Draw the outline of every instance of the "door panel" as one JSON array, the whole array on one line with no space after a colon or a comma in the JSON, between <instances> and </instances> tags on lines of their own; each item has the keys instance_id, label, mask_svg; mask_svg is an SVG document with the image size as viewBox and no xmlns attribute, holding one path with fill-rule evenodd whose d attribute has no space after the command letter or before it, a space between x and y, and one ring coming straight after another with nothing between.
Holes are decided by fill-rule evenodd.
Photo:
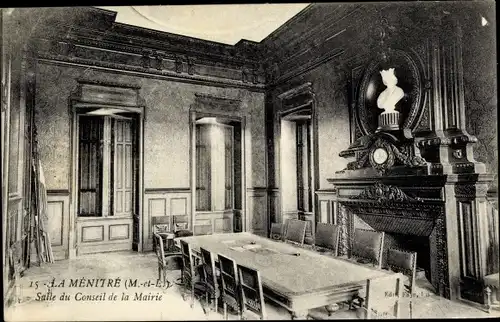
<instances>
[{"instance_id":1,"label":"door panel","mask_svg":"<svg viewBox=\"0 0 500 322\"><path fill-rule=\"evenodd\" d=\"M133 178L132 131L132 121L116 120L115 123L114 158L114 216L127 215L132 215L133 209L133 186L134 182Z\"/></svg>"},{"instance_id":2,"label":"door panel","mask_svg":"<svg viewBox=\"0 0 500 322\"><path fill-rule=\"evenodd\" d=\"M133 222L132 218L128 218L109 216L111 217L91 218L80 218L77 223L77 230L78 242L77 255L92 253L125 250L132 250L132 234Z\"/></svg>"},{"instance_id":3,"label":"door panel","mask_svg":"<svg viewBox=\"0 0 500 322\"><path fill-rule=\"evenodd\" d=\"M77 254L82 254L109 251L128 250L132 249L134 223L133 219L135 204L135 186L138 181L134 179L136 165L133 158L136 141L133 120L113 119L109 117L93 116L80 116L80 136L79 149L80 153L79 174L79 216L77 220Z\"/></svg>"},{"instance_id":4,"label":"door panel","mask_svg":"<svg viewBox=\"0 0 500 322\"><path fill-rule=\"evenodd\" d=\"M103 135L103 119L96 117L90 117L80 116L79 153L79 216L102 216L101 197L102 193L101 188L102 165L101 142Z\"/></svg>"},{"instance_id":5,"label":"door panel","mask_svg":"<svg viewBox=\"0 0 500 322\"><path fill-rule=\"evenodd\" d=\"M52 194L48 191L47 200L47 214L49 219L47 228L50 236L52 249L55 260L61 260L67 258L68 246L69 218L69 194Z\"/></svg>"}]
</instances>

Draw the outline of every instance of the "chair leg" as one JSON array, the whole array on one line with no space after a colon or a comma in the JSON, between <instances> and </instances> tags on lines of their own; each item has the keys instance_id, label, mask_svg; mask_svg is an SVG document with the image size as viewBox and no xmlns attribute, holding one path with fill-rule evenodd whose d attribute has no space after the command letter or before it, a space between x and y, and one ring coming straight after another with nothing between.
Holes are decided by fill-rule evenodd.
<instances>
[{"instance_id":1,"label":"chair leg","mask_svg":"<svg viewBox=\"0 0 500 322\"><path fill-rule=\"evenodd\" d=\"M188 287L187 280L188 279L183 278L181 285L182 283L182 297L185 302L186 298L185 297L187 292L186 292Z\"/></svg>"},{"instance_id":2,"label":"chair leg","mask_svg":"<svg viewBox=\"0 0 500 322\"><path fill-rule=\"evenodd\" d=\"M223 304L223 316L226 321L228 319L227 312L227 305L224 301Z\"/></svg>"},{"instance_id":3,"label":"chair leg","mask_svg":"<svg viewBox=\"0 0 500 322\"><path fill-rule=\"evenodd\" d=\"M161 268L162 267L158 266L158 280L162 279L161 278Z\"/></svg>"},{"instance_id":4,"label":"chair leg","mask_svg":"<svg viewBox=\"0 0 500 322\"><path fill-rule=\"evenodd\" d=\"M214 310L217 314L218 310L218 301L217 296L215 296L214 303L215 303L214 306Z\"/></svg>"},{"instance_id":5,"label":"chair leg","mask_svg":"<svg viewBox=\"0 0 500 322\"><path fill-rule=\"evenodd\" d=\"M193 308L194 306L194 302L195 290L194 283L192 280L191 287L191 300L190 307Z\"/></svg>"},{"instance_id":6,"label":"chair leg","mask_svg":"<svg viewBox=\"0 0 500 322\"><path fill-rule=\"evenodd\" d=\"M175 283L175 284L179 285L183 285L183 269L181 269L181 276L178 278L177 279Z\"/></svg>"}]
</instances>

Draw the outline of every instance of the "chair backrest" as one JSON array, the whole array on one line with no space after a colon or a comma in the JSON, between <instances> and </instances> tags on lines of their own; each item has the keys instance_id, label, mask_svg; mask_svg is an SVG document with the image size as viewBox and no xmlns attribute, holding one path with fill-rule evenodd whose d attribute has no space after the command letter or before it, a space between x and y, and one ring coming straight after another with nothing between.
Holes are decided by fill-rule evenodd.
<instances>
[{"instance_id":1,"label":"chair backrest","mask_svg":"<svg viewBox=\"0 0 500 322\"><path fill-rule=\"evenodd\" d=\"M316 227L315 242L314 241L315 246L324 247L333 250L335 256L337 256L339 242L340 232L340 226L326 223L317 223Z\"/></svg>"},{"instance_id":2,"label":"chair backrest","mask_svg":"<svg viewBox=\"0 0 500 322\"><path fill-rule=\"evenodd\" d=\"M363 308L365 312L365 317L368 319L392 319L400 317L400 302L403 295L403 287L401 274L393 274L385 276L367 280L366 291L366 296Z\"/></svg>"},{"instance_id":3,"label":"chair backrest","mask_svg":"<svg viewBox=\"0 0 500 322\"><path fill-rule=\"evenodd\" d=\"M191 247L186 241L182 240L180 240L181 247L181 251L183 262L183 274L188 276L188 277L192 279L195 275L194 270L193 259L193 255Z\"/></svg>"},{"instance_id":4,"label":"chair backrest","mask_svg":"<svg viewBox=\"0 0 500 322\"><path fill-rule=\"evenodd\" d=\"M235 262L231 259L220 254L218 254L218 258L220 274L221 278L222 290L222 298L224 302L230 304L231 306L239 311L241 308L238 279L237 274L237 267Z\"/></svg>"},{"instance_id":5,"label":"chair backrest","mask_svg":"<svg viewBox=\"0 0 500 322\"><path fill-rule=\"evenodd\" d=\"M152 218L151 216L151 221L153 229L153 233L159 233L170 232L171 230L171 217L169 216L153 216Z\"/></svg>"},{"instance_id":6,"label":"chair backrest","mask_svg":"<svg viewBox=\"0 0 500 322\"><path fill-rule=\"evenodd\" d=\"M366 260L374 264L379 268L381 267L382 258L382 254L384 239L384 232L382 232L358 228L354 230L354 235L352 249L351 253L353 257L361 258Z\"/></svg>"},{"instance_id":7,"label":"chair backrest","mask_svg":"<svg viewBox=\"0 0 500 322\"><path fill-rule=\"evenodd\" d=\"M153 235L156 241L157 245L156 249L155 250L159 264L163 266L163 267L166 266L166 262L164 249L163 240L159 234L155 233Z\"/></svg>"},{"instance_id":8,"label":"chair backrest","mask_svg":"<svg viewBox=\"0 0 500 322\"><path fill-rule=\"evenodd\" d=\"M237 265L238 274L240 289L242 309L243 314L248 311L258 316L262 319L266 319L266 314L264 298L261 277L259 271L252 268L241 265Z\"/></svg>"},{"instance_id":9,"label":"chair backrest","mask_svg":"<svg viewBox=\"0 0 500 322\"><path fill-rule=\"evenodd\" d=\"M389 248L387 255L387 265L391 270L396 272L400 272L405 275L409 277L409 293L413 295L413 289L414 289L416 273L417 257L417 252L411 252L393 248Z\"/></svg>"},{"instance_id":10,"label":"chair backrest","mask_svg":"<svg viewBox=\"0 0 500 322\"><path fill-rule=\"evenodd\" d=\"M188 216L186 215L174 215L173 218L173 231L175 232L181 230L186 230L188 227Z\"/></svg>"},{"instance_id":11,"label":"chair backrest","mask_svg":"<svg viewBox=\"0 0 500 322\"><path fill-rule=\"evenodd\" d=\"M216 272L215 260L213 256L212 257L212 253L204 248L200 247L201 258L202 260L202 264L204 275L203 273L204 282L208 285L214 290L218 290L218 285L217 281Z\"/></svg>"},{"instance_id":12,"label":"chair backrest","mask_svg":"<svg viewBox=\"0 0 500 322\"><path fill-rule=\"evenodd\" d=\"M284 226L284 224L280 223L272 223L271 226L271 231L270 238L273 240L283 240Z\"/></svg>"},{"instance_id":13,"label":"chair backrest","mask_svg":"<svg viewBox=\"0 0 500 322\"><path fill-rule=\"evenodd\" d=\"M305 221L294 219L289 219L287 225L285 235L285 240L300 244L301 245L304 243L305 233L306 232L307 222Z\"/></svg>"}]
</instances>

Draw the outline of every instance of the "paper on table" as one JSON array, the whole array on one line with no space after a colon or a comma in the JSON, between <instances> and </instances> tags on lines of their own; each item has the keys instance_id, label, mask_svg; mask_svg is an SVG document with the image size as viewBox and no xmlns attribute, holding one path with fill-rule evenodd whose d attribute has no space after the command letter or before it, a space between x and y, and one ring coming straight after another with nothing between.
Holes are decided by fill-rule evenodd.
<instances>
[{"instance_id":1,"label":"paper on table","mask_svg":"<svg viewBox=\"0 0 500 322\"><path fill-rule=\"evenodd\" d=\"M275 254L278 252L276 251L271 249L265 248L257 248L253 249L249 249L249 251L262 255L270 255Z\"/></svg>"},{"instance_id":2,"label":"paper on table","mask_svg":"<svg viewBox=\"0 0 500 322\"><path fill-rule=\"evenodd\" d=\"M244 248L240 246L236 246L234 247L230 247L230 249L241 252L245 251L245 248Z\"/></svg>"},{"instance_id":3,"label":"paper on table","mask_svg":"<svg viewBox=\"0 0 500 322\"><path fill-rule=\"evenodd\" d=\"M249 244L241 246L245 249L254 249L259 248L262 246L259 244Z\"/></svg>"}]
</instances>

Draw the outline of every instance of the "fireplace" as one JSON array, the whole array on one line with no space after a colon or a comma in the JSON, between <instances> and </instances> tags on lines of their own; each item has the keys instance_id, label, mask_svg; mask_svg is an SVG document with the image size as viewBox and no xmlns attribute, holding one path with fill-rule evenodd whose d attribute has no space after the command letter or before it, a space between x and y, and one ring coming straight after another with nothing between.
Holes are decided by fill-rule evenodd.
<instances>
[{"instance_id":1,"label":"fireplace","mask_svg":"<svg viewBox=\"0 0 500 322\"><path fill-rule=\"evenodd\" d=\"M423 189L415 187L408 187L404 189L377 181L367 185L362 183L345 185L338 181L331 179L336 182L338 209L335 220L341 227L340 254L350 255L352 237L356 228L371 229L385 232L384 251L382 259L382 268L386 262L387 250L392 247L417 252L417 266L425 275L438 294L449 298L450 287L447 254L447 239L448 233L445 229L444 203L436 198L432 198L432 192L439 194L437 188L432 190L432 186ZM422 198L425 193L428 198Z\"/></svg>"},{"instance_id":2,"label":"fireplace","mask_svg":"<svg viewBox=\"0 0 500 322\"><path fill-rule=\"evenodd\" d=\"M387 216L383 212L379 214L370 216L360 216L354 211L346 216L352 217L352 230L359 228L385 232L381 268L387 268L387 253L390 248L394 248L417 253L417 275L424 274L429 282L432 280L431 275L431 260L430 235L434 227L435 222L429 222L429 224L420 224L421 228L417 228L415 223L406 226L404 222L398 222L396 218ZM398 225L405 225L402 227L409 227L409 229L398 229ZM347 254L349 254L350 245L346 245ZM349 212L352 207L346 207L345 211ZM390 220L384 220L385 218Z\"/></svg>"}]
</instances>

